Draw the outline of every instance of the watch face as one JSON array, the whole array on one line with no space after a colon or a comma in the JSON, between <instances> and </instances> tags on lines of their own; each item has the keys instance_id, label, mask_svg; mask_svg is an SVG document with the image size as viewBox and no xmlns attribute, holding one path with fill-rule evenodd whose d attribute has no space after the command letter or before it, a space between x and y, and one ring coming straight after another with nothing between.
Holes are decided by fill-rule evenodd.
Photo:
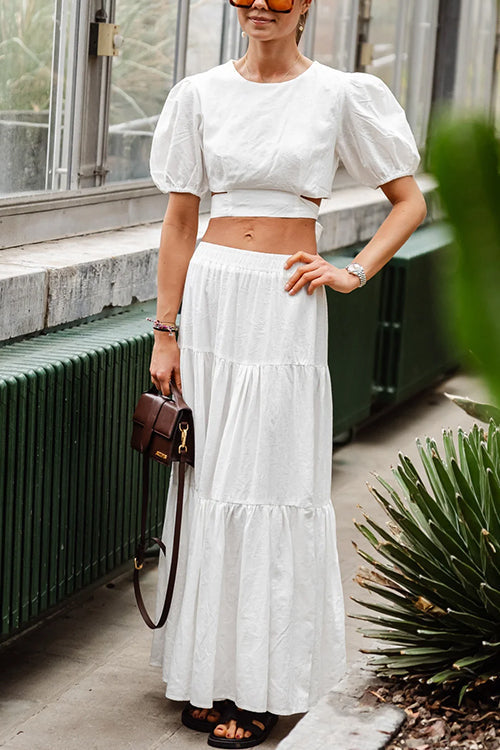
<instances>
[{"instance_id":1,"label":"watch face","mask_svg":"<svg viewBox=\"0 0 500 750\"><path fill-rule=\"evenodd\" d=\"M366 279L364 270L360 264L356 263L351 263L345 268L348 272L354 275L358 278L360 282L360 286L364 286Z\"/></svg>"}]
</instances>

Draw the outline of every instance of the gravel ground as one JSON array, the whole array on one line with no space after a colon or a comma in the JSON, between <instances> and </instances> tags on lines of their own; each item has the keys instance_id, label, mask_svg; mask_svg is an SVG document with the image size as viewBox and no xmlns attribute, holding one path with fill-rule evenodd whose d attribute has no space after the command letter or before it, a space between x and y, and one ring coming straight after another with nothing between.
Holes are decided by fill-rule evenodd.
<instances>
[{"instance_id":1,"label":"gravel ground","mask_svg":"<svg viewBox=\"0 0 500 750\"><path fill-rule=\"evenodd\" d=\"M375 702L391 703L404 709L407 718L398 735L393 738L386 747L386 750L432 750L437 748L445 750L500 750L500 686L499 682L489 686L489 695L483 686L481 693L467 695L461 706L458 706L458 693L434 688L418 681L388 680L381 679L369 692Z\"/></svg>"}]
</instances>

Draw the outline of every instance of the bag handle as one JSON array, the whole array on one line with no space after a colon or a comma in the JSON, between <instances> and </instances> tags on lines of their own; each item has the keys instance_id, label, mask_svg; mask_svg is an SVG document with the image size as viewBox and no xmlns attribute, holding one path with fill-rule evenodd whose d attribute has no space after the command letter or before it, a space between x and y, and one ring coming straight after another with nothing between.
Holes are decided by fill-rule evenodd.
<instances>
[{"instance_id":1,"label":"bag handle","mask_svg":"<svg viewBox=\"0 0 500 750\"><path fill-rule=\"evenodd\" d=\"M176 405L178 409L189 409L188 404L184 400L181 392L178 388L173 378L169 382L171 392L169 396L162 396L166 399L172 400ZM153 383L148 392L157 395L163 395Z\"/></svg>"}]
</instances>

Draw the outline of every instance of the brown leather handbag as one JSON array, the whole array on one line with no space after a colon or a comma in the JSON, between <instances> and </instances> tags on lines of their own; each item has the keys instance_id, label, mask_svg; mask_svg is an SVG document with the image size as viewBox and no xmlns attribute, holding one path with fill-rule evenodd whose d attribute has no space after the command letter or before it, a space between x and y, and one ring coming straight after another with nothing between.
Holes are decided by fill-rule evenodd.
<instances>
[{"instance_id":1,"label":"brown leather handbag","mask_svg":"<svg viewBox=\"0 0 500 750\"><path fill-rule=\"evenodd\" d=\"M183 399L175 383L170 381L171 397L164 396L154 386L140 396L133 415L132 447L143 454L143 474L141 531L134 561L134 588L138 609L149 628L156 629L162 627L165 623L171 606L178 560L180 536L182 520L184 484L186 464L194 465L194 432L192 411ZM139 572L143 567L146 544L146 529L149 494L149 463L151 459L170 466L174 461L179 463L177 502L171 563L164 607L156 625L147 612L140 589ZM153 538L165 556L166 550L161 539Z\"/></svg>"}]
</instances>

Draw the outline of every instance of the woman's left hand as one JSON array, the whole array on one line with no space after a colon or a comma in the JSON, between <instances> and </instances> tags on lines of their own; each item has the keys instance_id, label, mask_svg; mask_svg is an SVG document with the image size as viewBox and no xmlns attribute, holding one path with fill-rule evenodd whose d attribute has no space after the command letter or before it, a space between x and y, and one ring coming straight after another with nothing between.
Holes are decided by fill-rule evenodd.
<instances>
[{"instance_id":1,"label":"woman's left hand","mask_svg":"<svg viewBox=\"0 0 500 750\"><path fill-rule=\"evenodd\" d=\"M311 294L321 286L328 286L336 291L343 293L348 293L359 287L360 282L357 277L346 270L335 267L318 254L311 254L303 251L299 251L288 258L285 264L286 270L296 263L303 263L295 271L284 288L289 294L294 295L303 287L308 284L307 293Z\"/></svg>"}]
</instances>

